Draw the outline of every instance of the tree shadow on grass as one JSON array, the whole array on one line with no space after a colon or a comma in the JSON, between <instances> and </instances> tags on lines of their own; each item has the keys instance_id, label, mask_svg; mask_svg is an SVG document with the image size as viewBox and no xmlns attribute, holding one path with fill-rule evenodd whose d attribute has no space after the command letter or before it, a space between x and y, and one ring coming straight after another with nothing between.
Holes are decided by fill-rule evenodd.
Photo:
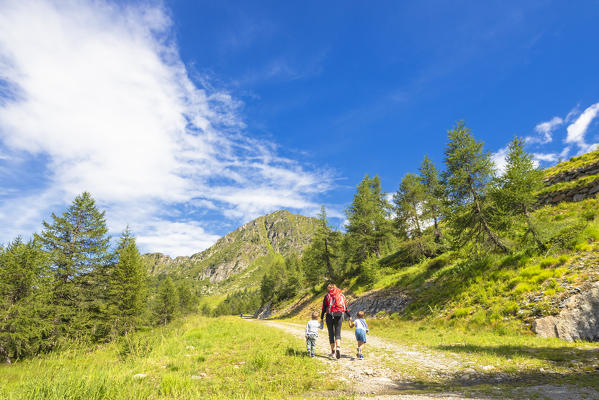
<instances>
[{"instance_id":1,"label":"tree shadow on grass","mask_svg":"<svg viewBox=\"0 0 599 400\"><path fill-rule=\"evenodd\" d=\"M457 375L441 378L434 381L418 380L394 381L396 394L417 393L456 393L474 395L478 398L499 399L527 399L531 398L550 399L599 399L599 372L578 372L569 374L532 372L505 373L494 372L481 374L474 376Z\"/></svg>"},{"instance_id":2,"label":"tree shadow on grass","mask_svg":"<svg viewBox=\"0 0 599 400\"><path fill-rule=\"evenodd\" d=\"M599 347L585 348L561 347L535 347L520 345L505 345L489 346L467 345L442 345L435 348L456 353L464 353L485 354L503 357L507 359L517 356L522 356L531 357L552 362L558 365L562 364L566 366L573 361L587 363L595 362L599 364Z\"/></svg>"}]
</instances>

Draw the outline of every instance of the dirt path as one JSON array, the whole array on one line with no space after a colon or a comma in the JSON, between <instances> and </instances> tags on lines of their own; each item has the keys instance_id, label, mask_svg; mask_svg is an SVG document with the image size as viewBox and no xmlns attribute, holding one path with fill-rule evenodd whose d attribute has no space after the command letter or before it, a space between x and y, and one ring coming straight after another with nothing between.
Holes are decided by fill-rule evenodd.
<instances>
[{"instance_id":1,"label":"dirt path","mask_svg":"<svg viewBox=\"0 0 599 400\"><path fill-rule=\"evenodd\" d=\"M502 377L481 379L481 375L477 373L470 361L456 354L436 352L425 349L393 343L375 336L369 336L365 351L365 359L359 360L355 357L356 343L353 332L344 326L342 333L342 356L340 360L329 358L330 349L326 327L317 339L317 358L326 366L321 373L334 373L346 384L350 392L362 398L417 400L512 399L599 399L599 393L571 385L553 386L549 385L529 386L523 383L522 388L506 388L501 386ZM444 386L431 387L423 382L452 382L453 387L470 387L483 383L489 386L484 394L470 395L460 391L437 393ZM284 331L299 338L304 339L305 326L297 324L270 320L268 321L256 321ZM417 391L434 392L425 394L407 394L408 391ZM476 366L479 372L482 366Z\"/></svg>"},{"instance_id":2,"label":"dirt path","mask_svg":"<svg viewBox=\"0 0 599 400\"><path fill-rule=\"evenodd\" d=\"M329 358L330 349L326 327L321 333L317 341L317 357L325 363L336 374L350 387L352 392L361 395L378 395L377 398L387 398L412 400L439 399L457 400L462 399L476 399L472 397L465 397L457 393L453 393L434 395L398 395L399 391L416 390L420 388L414 384L414 377L425 376L438 377L448 375L452 375L464 366L459 360L448 357L444 354L420 351L409 347L387 342L374 336L369 336L365 351L365 359L359 360L355 357L356 343L353 332L346 328L342 332L342 357L338 360ZM291 323L275 321L263 321L263 323L304 339L304 326Z\"/></svg>"}]
</instances>

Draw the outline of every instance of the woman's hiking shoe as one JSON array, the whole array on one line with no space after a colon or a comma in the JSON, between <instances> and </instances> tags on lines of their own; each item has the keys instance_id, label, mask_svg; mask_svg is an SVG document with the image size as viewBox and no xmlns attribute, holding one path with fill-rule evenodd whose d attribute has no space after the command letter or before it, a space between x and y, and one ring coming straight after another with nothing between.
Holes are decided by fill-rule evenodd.
<instances>
[{"instance_id":1,"label":"woman's hiking shoe","mask_svg":"<svg viewBox=\"0 0 599 400\"><path fill-rule=\"evenodd\" d=\"M364 356L362 354L358 354L358 359L362 359L360 360L364 359Z\"/></svg>"},{"instance_id":2,"label":"woman's hiking shoe","mask_svg":"<svg viewBox=\"0 0 599 400\"><path fill-rule=\"evenodd\" d=\"M335 352L333 352L329 354L329 358L333 359L334 357L335 359Z\"/></svg>"},{"instance_id":3,"label":"woman's hiking shoe","mask_svg":"<svg viewBox=\"0 0 599 400\"><path fill-rule=\"evenodd\" d=\"M341 350L337 349L335 355L337 359L340 359L341 355L340 351Z\"/></svg>"}]
</instances>

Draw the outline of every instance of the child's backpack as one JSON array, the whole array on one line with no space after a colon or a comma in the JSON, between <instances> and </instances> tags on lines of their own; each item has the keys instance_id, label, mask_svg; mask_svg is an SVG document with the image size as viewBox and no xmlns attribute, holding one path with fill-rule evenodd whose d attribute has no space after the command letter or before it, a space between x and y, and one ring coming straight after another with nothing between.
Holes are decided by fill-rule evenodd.
<instances>
[{"instance_id":1,"label":"child's backpack","mask_svg":"<svg viewBox=\"0 0 599 400\"><path fill-rule=\"evenodd\" d=\"M345 298L341 291L337 289L327 295L327 308L329 313L341 313L345 312L346 308Z\"/></svg>"}]
</instances>

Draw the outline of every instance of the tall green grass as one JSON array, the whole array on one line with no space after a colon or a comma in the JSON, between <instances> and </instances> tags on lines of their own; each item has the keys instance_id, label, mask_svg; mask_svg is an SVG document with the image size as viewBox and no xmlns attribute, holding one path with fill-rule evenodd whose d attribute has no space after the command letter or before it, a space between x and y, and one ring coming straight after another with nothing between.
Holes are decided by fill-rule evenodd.
<instances>
[{"instance_id":1,"label":"tall green grass","mask_svg":"<svg viewBox=\"0 0 599 400\"><path fill-rule=\"evenodd\" d=\"M141 332L96 349L72 349L0 367L0 398L12 400L31 399L79 399L83 400L134 399L230 398L234 399L277 398L296 396L311 392L322 392L335 388L335 383L325 379L326 374L318 373L324 367L317 360L303 357L303 342L281 332L254 322L230 318L207 318L191 316L168 326L146 332ZM144 378L136 378L135 374L146 374Z\"/></svg>"}]
</instances>

